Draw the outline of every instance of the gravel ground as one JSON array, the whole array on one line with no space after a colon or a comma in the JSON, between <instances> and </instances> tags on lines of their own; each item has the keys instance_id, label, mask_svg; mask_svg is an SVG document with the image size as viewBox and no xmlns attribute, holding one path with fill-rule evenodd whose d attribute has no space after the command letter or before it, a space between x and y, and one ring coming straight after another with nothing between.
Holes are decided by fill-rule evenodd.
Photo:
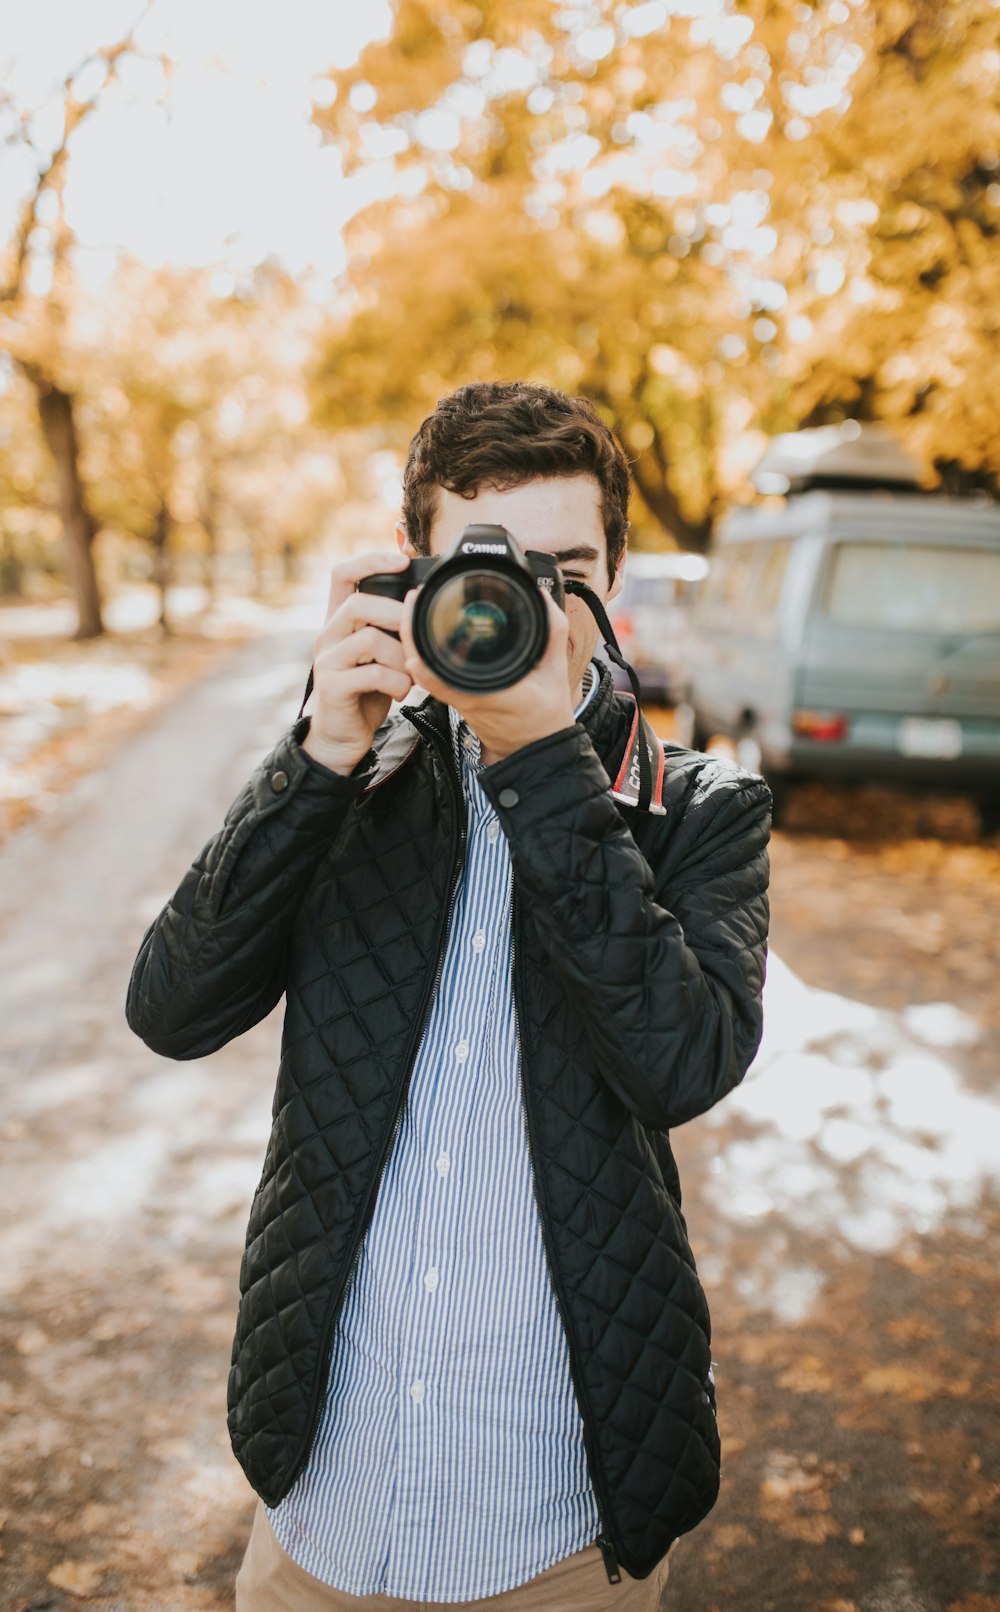
<instances>
[{"instance_id":1,"label":"gravel ground","mask_svg":"<svg viewBox=\"0 0 1000 1612\"><path fill-rule=\"evenodd\" d=\"M808 797L772 844L772 933L765 1042L747 1082L711 1114L675 1133L689 1230L712 1307L725 1469L719 1506L673 1556L666 1606L709 1612L1000 1612L997 1375L1000 1118L996 1076L1000 845L980 844L960 802L908 807L875 794ZM266 1143L282 1010L210 1059L177 1065L148 1053L123 1023L124 988L140 938L254 765L297 713L316 624L291 611L160 709L0 850L0 1039L2 1214L0 1221L0 1440L3 1608L37 1612L85 1604L110 1612L229 1608L254 1500L228 1448L224 1397L246 1216Z\"/></svg>"}]
</instances>

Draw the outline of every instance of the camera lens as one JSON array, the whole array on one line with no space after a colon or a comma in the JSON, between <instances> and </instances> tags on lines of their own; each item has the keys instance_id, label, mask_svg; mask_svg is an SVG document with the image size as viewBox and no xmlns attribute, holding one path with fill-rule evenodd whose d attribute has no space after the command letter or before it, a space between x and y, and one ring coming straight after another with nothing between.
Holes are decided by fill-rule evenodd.
<instances>
[{"instance_id":1,"label":"camera lens","mask_svg":"<svg viewBox=\"0 0 1000 1612\"><path fill-rule=\"evenodd\" d=\"M542 654L547 640L547 617L534 580L511 576L497 569L463 569L437 582L429 581L418 600L414 618L414 633L422 657L446 683L469 690L502 689L521 679Z\"/></svg>"}]
</instances>

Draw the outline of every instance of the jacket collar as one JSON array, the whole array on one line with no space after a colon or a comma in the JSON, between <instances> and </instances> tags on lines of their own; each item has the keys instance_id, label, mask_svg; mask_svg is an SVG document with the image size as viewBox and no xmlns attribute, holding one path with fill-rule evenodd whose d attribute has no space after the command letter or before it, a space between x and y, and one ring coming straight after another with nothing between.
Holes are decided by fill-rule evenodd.
<instances>
[{"instance_id":1,"label":"jacket collar","mask_svg":"<svg viewBox=\"0 0 1000 1612\"><path fill-rule=\"evenodd\" d=\"M599 684L578 719L589 734L598 754L605 763L611 758L616 743L620 751L626 717L616 706L613 675L605 662L597 661ZM412 699L400 708L400 714L408 718L412 710L429 719L442 736L450 736L449 706L417 688L413 693L424 696L419 705L413 706Z\"/></svg>"},{"instance_id":2,"label":"jacket collar","mask_svg":"<svg viewBox=\"0 0 1000 1612\"><path fill-rule=\"evenodd\" d=\"M415 685L409 700L391 715L373 742L377 758L376 770L365 786L363 793L367 795L379 787L405 763L418 747L428 727L432 728L450 748L451 742L449 706ZM612 777L620 764L628 731L629 714L617 702L611 669L602 661L598 661L598 686L578 719L589 735L595 750Z\"/></svg>"}]
</instances>

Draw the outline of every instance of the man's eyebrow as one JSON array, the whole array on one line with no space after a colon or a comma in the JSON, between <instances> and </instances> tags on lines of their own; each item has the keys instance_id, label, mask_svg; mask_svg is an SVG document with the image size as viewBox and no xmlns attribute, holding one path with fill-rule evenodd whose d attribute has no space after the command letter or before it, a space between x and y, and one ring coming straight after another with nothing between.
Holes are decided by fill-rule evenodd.
<instances>
[{"instance_id":1,"label":"man's eyebrow","mask_svg":"<svg viewBox=\"0 0 1000 1612\"><path fill-rule=\"evenodd\" d=\"M580 545L570 548L554 551L550 557L558 562L573 560L580 560L593 561L599 559L599 551L588 545Z\"/></svg>"}]
</instances>

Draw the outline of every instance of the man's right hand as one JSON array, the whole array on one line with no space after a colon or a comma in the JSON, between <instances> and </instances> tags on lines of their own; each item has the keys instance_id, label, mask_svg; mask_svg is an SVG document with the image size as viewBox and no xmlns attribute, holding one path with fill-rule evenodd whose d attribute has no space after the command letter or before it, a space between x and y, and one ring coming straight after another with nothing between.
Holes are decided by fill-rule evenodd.
<instances>
[{"instance_id":1,"label":"man's right hand","mask_svg":"<svg viewBox=\"0 0 1000 1612\"><path fill-rule=\"evenodd\" d=\"M403 610L403 602L356 591L356 584L365 577L378 572L404 570L410 560L398 550L369 551L351 556L332 567L327 617L313 644L312 721L301 748L323 766L346 776L369 750L375 732L387 716L391 702L405 699L414 683L404 666L405 649L390 633L398 633Z\"/></svg>"}]
</instances>

